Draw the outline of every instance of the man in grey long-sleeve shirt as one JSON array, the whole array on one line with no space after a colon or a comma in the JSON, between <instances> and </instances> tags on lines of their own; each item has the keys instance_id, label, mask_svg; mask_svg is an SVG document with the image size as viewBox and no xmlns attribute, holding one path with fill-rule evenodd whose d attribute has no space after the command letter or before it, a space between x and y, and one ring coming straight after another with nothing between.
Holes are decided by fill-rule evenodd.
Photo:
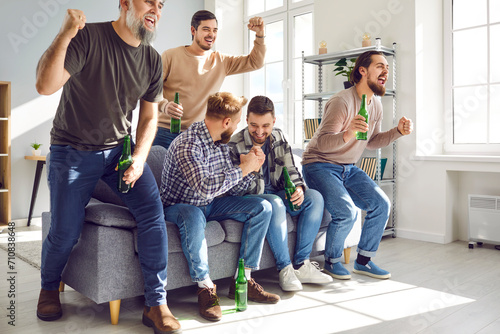
<instances>
[{"instance_id":1,"label":"man in grey long-sleeve shirt","mask_svg":"<svg viewBox=\"0 0 500 334\"><path fill-rule=\"evenodd\" d=\"M351 79L356 85L335 95L326 103L324 116L320 125L303 154L303 174L308 186L319 191L324 196L325 206L332 216L327 232L325 251L325 272L338 279L350 279L350 273L340 262L345 240L356 220L357 207L367 212L358 246L358 256L354 264L354 272L360 274L382 279L386 279L391 276L389 272L378 267L370 260L376 254L390 211L390 202L386 195L366 173L355 165L365 148L374 149L384 147L400 137L412 133L412 121L404 117L399 120L398 126L385 132L381 132L382 114L382 104L374 95L383 96L388 75L388 63L383 55L376 51L368 51L359 56L351 75ZM360 108L362 94L367 96L366 109L368 113L368 125L363 116L357 114ZM356 140L356 132L367 132L367 140Z\"/></svg>"}]
</instances>

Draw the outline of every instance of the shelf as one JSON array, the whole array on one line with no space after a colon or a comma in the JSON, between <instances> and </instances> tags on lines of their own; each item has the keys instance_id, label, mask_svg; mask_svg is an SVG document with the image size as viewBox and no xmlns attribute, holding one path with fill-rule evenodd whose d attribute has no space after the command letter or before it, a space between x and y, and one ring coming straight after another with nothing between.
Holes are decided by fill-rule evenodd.
<instances>
[{"instance_id":1,"label":"shelf","mask_svg":"<svg viewBox=\"0 0 500 334\"><path fill-rule=\"evenodd\" d=\"M395 55L394 49L383 46L379 49L374 46L369 46L371 47L366 47L348 50L339 52L329 53L319 55L305 56L303 60L305 64L306 63L318 65L325 65L332 64L336 63L338 59L343 58L356 57L367 51L380 51L386 56L391 56Z\"/></svg>"},{"instance_id":2,"label":"shelf","mask_svg":"<svg viewBox=\"0 0 500 334\"><path fill-rule=\"evenodd\" d=\"M379 182L376 180L374 180L377 184L382 185L392 185L396 183L395 180L396 179L383 179Z\"/></svg>"},{"instance_id":3,"label":"shelf","mask_svg":"<svg viewBox=\"0 0 500 334\"><path fill-rule=\"evenodd\" d=\"M11 218L11 191L8 189L12 188L11 181L11 131L10 119L11 115L11 86L10 82L2 81L0 79L0 183L2 183L2 187L0 190L0 226L7 225Z\"/></svg>"},{"instance_id":4,"label":"shelf","mask_svg":"<svg viewBox=\"0 0 500 334\"><path fill-rule=\"evenodd\" d=\"M383 233L383 236L390 236L388 235L394 236L395 232L394 227L389 227L385 229Z\"/></svg>"},{"instance_id":5,"label":"shelf","mask_svg":"<svg viewBox=\"0 0 500 334\"><path fill-rule=\"evenodd\" d=\"M304 94L303 97L306 100L322 101L327 100L339 91L334 91L336 92L328 92L316 93ZM386 94L383 96L390 96L392 97L396 95L396 91L388 89L387 91L386 89Z\"/></svg>"}]
</instances>

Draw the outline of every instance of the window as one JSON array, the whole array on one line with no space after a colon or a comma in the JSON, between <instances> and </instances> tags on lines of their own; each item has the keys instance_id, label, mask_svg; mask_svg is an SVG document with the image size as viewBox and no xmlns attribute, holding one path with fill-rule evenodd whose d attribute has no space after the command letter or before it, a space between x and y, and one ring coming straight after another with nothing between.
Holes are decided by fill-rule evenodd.
<instances>
[{"instance_id":1,"label":"window","mask_svg":"<svg viewBox=\"0 0 500 334\"><path fill-rule=\"evenodd\" d=\"M495 125L500 123L500 43L500 0L448 0L446 12L449 17L447 21L448 31L448 40L451 47L447 59L451 61L447 63L448 83L446 88L448 108L451 112L446 116L448 125L446 149L447 153L500 153L500 134Z\"/></svg>"},{"instance_id":2,"label":"window","mask_svg":"<svg viewBox=\"0 0 500 334\"><path fill-rule=\"evenodd\" d=\"M257 95L265 95L274 102L276 114L276 126L286 133L291 144L299 144L302 137L302 78L301 74L302 58L302 50L307 55L313 54L313 6L311 0L245 0L246 21L255 16L262 16L266 26L265 30L267 51L264 68L257 71L246 74L246 82L245 95L251 98ZM254 33L250 31L247 37L249 50L253 47ZM313 85L313 69L308 67L308 77L312 79L307 81L306 85ZM307 104L308 109L314 110L314 104Z\"/></svg>"}]
</instances>

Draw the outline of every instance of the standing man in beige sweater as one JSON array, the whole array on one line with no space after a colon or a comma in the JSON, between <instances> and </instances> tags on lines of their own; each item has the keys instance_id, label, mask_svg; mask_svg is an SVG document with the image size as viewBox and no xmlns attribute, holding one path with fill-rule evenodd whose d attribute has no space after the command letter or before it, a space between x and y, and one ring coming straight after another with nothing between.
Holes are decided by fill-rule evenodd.
<instances>
[{"instance_id":1,"label":"standing man in beige sweater","mask_svg":"<svg viewBox=\"0 0 500 334\"><path fill-rule=\"evenodd\" d=\"M264 41L264 23L261 17L250 18L248 29L256 33L253 50L246 56L232 56L211 50L218 34L218 22L214 14L205 10L200 10L193 15L191 22L192 45L182 46L164 51L162 55L163 69L163 93L164 99L159 105L158 131L153 145L160 145L168 148L170 144L178 134L170 133L170 117L181 118L181 131L185 131L193 123L204 119L206 110L208 96L218 92L226 76L253 71L263 67L266 49ZM175 92L179 92L181 106L173 102Z\"/></svg>"}]
</instances>

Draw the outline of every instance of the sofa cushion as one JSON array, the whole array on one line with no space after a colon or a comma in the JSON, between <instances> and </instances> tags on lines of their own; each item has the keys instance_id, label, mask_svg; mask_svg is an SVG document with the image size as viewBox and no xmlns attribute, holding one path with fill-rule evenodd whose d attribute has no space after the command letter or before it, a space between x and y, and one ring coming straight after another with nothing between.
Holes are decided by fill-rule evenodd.
<instances>
[{"instance_id":1,"label":"sofa cushion","mask_svg":"<svg viewBox=\"0 0 500 334\"><path fill-rule=\"evenodd\" d=\"M205 236L207 247L211 247L220 244L224 241L225 235L224 231L220 225L217 221L208 221L205 230ZM173 223L167 221L166 223L168 239L168 252L170 253L183 252L181 243L179 230L177 226ZM137 229L134 229L135 250L137 253Z\"/></svg>"},{"instance_id":2,"label":"sofa cushion","mask_svg":"<svg viewBox=\"0 0 500 334\"><path fill-rule=\"evenodd\" d=\"M163 166L167 150L164 147L155 145L156 146L152 146L147 159L147 162L152 171L159 189L160 189Z\"/></svg>"},{"instance_id":3,"label":"sofa cushion","mask_svg":"<svg viewBox=\"0 0 500 334\"><path fill-rule=\"evenodd\" d=\"M244 223L240 222L230 219L226 220L220 221L220 223L225 233L225 241L233 243L241 243L241 237L243 229ZM291 218L287 214L287 230L289 234L293 230L295 225L292 220L292 219L296 221L297 217Z\"/></svg>"},{"instance_id":4,"label":"sofa cushion","mask_svg":"<svg viewBox=\"0 0 500 334\"><path fill-rule=\"evenodd\" d=\"M160 146L153 146L150 151L147 159L147 163L151 169L156 181L158 186L161 182L161 177L163 166L164 159L167 151L164 147ZM126 206L120 198L103 180L99 180L93 192L92 197L97 199L102 202L109 203L122 206Z\"/></svg>"},{"instance_id":5,"label":"sofa cushion","mask_svg":"<svg viewBox=\"0 0 500 334\"><path fill-rule=\"evenodd\" d=\"M118 205L107 203L101 203L97 201L91 201L85 209L85 221L93 223L98 225L110 227L116 227L130 229L135 228L137 224L129 210L125 207Z\"/></svg>"}]
</instances>

